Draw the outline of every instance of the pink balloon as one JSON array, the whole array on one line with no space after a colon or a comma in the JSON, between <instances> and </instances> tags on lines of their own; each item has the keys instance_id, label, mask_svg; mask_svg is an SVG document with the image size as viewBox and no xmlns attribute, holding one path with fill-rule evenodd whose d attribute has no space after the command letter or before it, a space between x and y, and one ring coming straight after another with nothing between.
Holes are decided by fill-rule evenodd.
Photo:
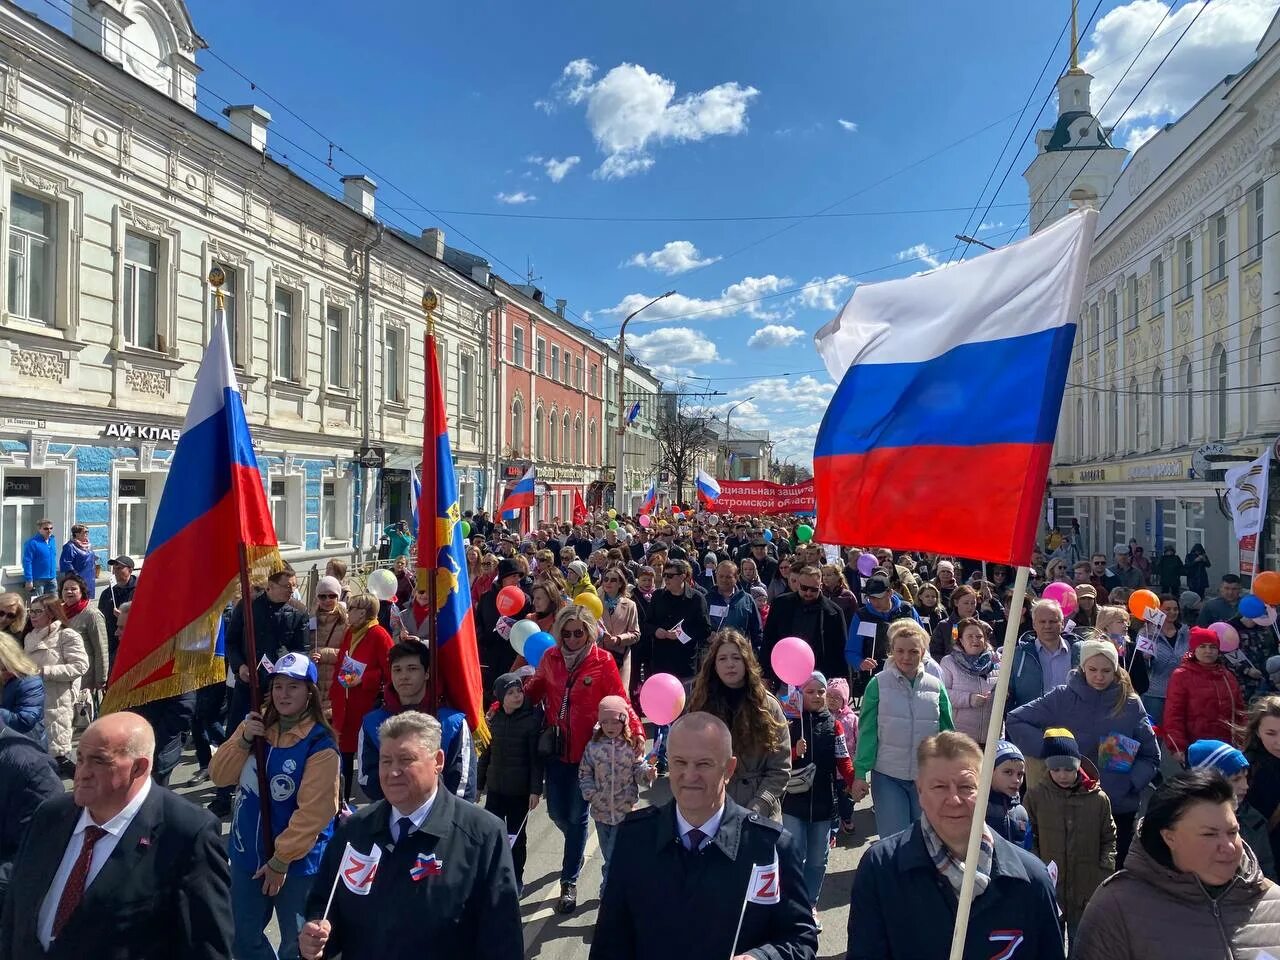
<instances>
[{"instance_id":1,"label":"pink balloon","mask_svg":"<svg viewBox=\"0 0 1280 960\"><path fill-rule=\"evenodd\" d=\"M1239 635L1235 628L1228 623L1219 621L1214 623L1209 626L1219 637L1221 652L1226 653L1233 652L1239 648L1240 640Z\"/></svg>"},{"instance_id":2,"label":"pink balloon","mask_svg":"<svg viewBox=\"0 0 1280 960\"><path fill-rule=\"evenodd\" d=\"M798 637L785 637L778 641L771 654L771 665L776 676L786 683L797 686L803 685L814 671L815 659L813 650L806 641Z\"/></svg>"},{"instance_id":3,"label":"pink balloon","mask_svg":"<svg viewBox=\"0 0 1280 960\"><path fill-rule=\"evenodd\" d=\"M639 516L638 521L641 527L648 528L652 522L652 518L647 514L643 514Z\"/></svg>"},{"instance_id":4,"label":"pink balloon","mask_svg":"<svg viewBox=\"0 0 1280 960\"><path fill-rule=\"evenodd\" d=\"M1277 617L1277 609L1272 606L1267 606L1263 614L1257 618L1253 618L1255 623L1266 625L1271 625L1276 623Z\"/></svg>"},{"instance_id":5,"label":"pink balloon","mask_svg":"<svg viewBox=\"0 0 1280 960\"><path fill-rule=\"evenodd\" d=\"M867 553L863 553L858 557L856 565L858 571L863 577L870 577L878 565L878 560L873 554Z\"/></svg>"},{"instance_id":6,"label":"pink balloon","mask_svg":"<svg viewBox=\"0 0 1280 960\"><path fill-rule=\"evenodd\" d=\"M649 677L642 686L639 696L642 709L646 718L655 724L664 725L672 723L682 712L685 702L685 692L680 680L671 674L659 673Z\"/></svg>"},{"instance_id":7,"label":"pink balloon","mask_svg":"<svg viewBox=\"0 0 1280 960\"><path fill-rule=\"evenodd\" d=\"M1047 585L1042 592L1042 598L1057 602L1061 608L1064 617L1069 617L1078 608L1078 599L1074 588L1069 584L1062 582L1056 581Z\"/></svg>"}]
</instances>

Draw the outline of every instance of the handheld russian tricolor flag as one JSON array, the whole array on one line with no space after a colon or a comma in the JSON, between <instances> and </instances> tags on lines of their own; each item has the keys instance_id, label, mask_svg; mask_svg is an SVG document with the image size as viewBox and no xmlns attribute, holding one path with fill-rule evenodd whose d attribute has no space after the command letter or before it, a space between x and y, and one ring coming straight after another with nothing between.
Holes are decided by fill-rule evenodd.
<instances>
[{"instance_id":1,"label":"handheld russian tricolor flag","mask_svg":"<svg viewBox=\"0 0 1280 960\"><path fill-rule=\"evenodd\" d=\"M657 502L656 479L651 479L649 486L646 490L639 508L639 514L649 514L655 507Z\"/></svg>"},{"instance_id":2,"label":"handheld russian tricolor flag","mask_svg":"<svg viewBox=\"0 0 1280 960\"><path fill-rule=\"evenodd\" d=\"M1097 217L1096 211L1079 209L1030 237L956 266L909 278L859 286L837 317L815 335L817 347L838 387L821 424L816 441L814 467L819 541L837 544L877 544L1025 566L1033 549ZM939 504L953 504L940 520Z\"/></svg>"},{"instance_id":3,"label":"handheld russian tricolor flag","mask_svg":"<svg viewBox=\"0 0 1280 960\"><path fill-rule=\"evenodd\" d=\"M716 479L712 477L700 468L695 474L695 486L698 497L704 504L708 506L721 496L720 487Z\"/></svg>"},{"instance_id":4,"label":"handheld russian tricolor flag","mask_svg":"<svg viewBox=\"0 0 1280 960\"><path fill-rule=\"evenodd\" d=\"M535 502L536 468L531 466L507 495L499 508L499 512L505 515L507 512L531 508Z\"/></svg>"}]
</instances>

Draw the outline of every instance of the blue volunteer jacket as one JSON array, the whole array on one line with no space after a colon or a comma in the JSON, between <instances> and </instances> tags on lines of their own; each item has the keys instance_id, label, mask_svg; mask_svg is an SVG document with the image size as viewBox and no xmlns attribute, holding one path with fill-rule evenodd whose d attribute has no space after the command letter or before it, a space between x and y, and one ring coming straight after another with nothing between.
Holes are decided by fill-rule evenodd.
<instances>
[{"instance_id":1,"label":"blue volunteer jacket","mask_svg":"<svg viewBox=\"0 0 1280 960\"><path fill-rule=\"evenodd\" d=\"M47 541L37 533L30 537L24 544L22 558L23 577L25 582L56 579L58 563L58 549L55 535L51 535Z\"/></svg>"},{"instance_id":2,"label":"blue volunteer jacket","mask_svg":"<svg viewBox=\"0 0 1280 960\"><path fill-rule=\"evenodd\" d=\"M436 715L442 727L441 747L446 753L445 765L441 775L447 790L473 803L476 799L477 760L464 712L443 706ZM367 713L362 724L357 751L358 780L363 791L372 800L383 800L378 773L380 749L379 726L389 717L406 709L394 710L382 705Z\"/></svg>"}]
</instances>

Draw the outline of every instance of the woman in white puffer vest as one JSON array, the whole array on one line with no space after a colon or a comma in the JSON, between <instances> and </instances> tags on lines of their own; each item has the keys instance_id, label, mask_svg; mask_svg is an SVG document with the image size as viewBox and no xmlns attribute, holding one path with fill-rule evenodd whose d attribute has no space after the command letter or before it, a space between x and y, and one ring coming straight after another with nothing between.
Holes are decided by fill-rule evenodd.
<instances>
[{"instance_id":1,"label":"woman in white puffer vest","mask_svg":"<svg viewBox=\"0 0 1280 960\"><path fill-rule=\"evenodd\" d=\"M853 790L856 801L871 793L878 835L883 839L910 827L921 814L915 783L918 745L927 738L954 728L950 702L942 682L922 667L930 639L923 627L914 620L904 619L893 622L888 631L890 658L883 670L869 681L862 698Z\"/></svg>"}]
</instances>

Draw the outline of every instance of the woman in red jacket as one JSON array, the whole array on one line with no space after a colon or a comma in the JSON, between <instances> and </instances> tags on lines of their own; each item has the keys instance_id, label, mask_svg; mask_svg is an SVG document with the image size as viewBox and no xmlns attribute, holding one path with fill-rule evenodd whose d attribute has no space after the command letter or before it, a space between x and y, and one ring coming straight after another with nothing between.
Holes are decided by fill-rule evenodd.
<instances>
[{"instance_id":1,"label":"woman in red jacket","mask_svg":"<svg viewBox=\"0 0 1280 960\"><path fill-rule=\"evenodd\" d=\"M557 645L545 653L535 673L525 684L526 701L543 707L547 728L538 746L545 756L546 800L548 814L565 839L561 873L561 895L556 905L557 912L569 913L576 909L576 883L582 866L589 821L589 808L579 787L579 763L597 722L599 703L605 696L618 696L629 701L613 656L597 644L599 625L591 610L572 604L559 611L551 630ZM634 710L629 710L629 723L639 744L645 741L644 728Z\"/></svg>"},{"instance_id":2,"label":"woman in red jacket","mask_svg":"<svg viewBox=\"0 0 1280 960\"><path fill-rule=\"evenodd\" d=\"M1169 679L1162 728L1165 740L1180 762L1185 764L1185 753L1190 744L1202 739L1220 740L1230 743L1237 741L1236 731L1244 731L1246 718L1242 695L1234 675L1220 660L1219 637L1212 629L1192 627L1189 636L1189 651Z\"/></svg>"},{"instance_id":3,"label":"woman in red jacket","mask_svg":"<svg viewBox=\"0 0 1280 960\"><path fill-rule=\"evenodd\" d=\"M388 654L393 642L389 632L378 623L379 600L371 595L355 595L348 600L348 627L336 658L336 669L330 692L333 726L339 737L339 748L342 759L342 800L349 801L352 797L354 778L354 758L357 750L360 729L365 715L376 705L384 684L390 677Z\"/></svg>"}]
</instances>

